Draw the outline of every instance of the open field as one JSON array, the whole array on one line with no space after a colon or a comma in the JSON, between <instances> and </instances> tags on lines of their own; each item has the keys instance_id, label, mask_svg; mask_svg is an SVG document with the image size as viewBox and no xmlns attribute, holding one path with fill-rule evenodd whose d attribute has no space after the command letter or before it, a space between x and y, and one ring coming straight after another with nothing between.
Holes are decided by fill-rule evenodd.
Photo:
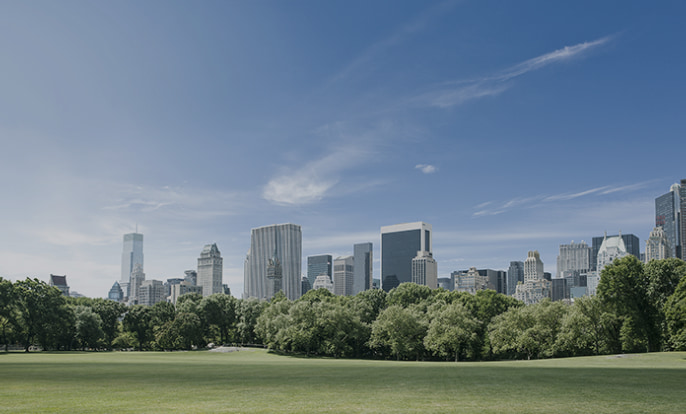
<instances>
[{"instance_id":1,"label":"open field","mask_svg":"<svg viewBox=\"0 0 686 414\"><path fill-rule=\"evenodd\" d=\"M261 349L229 353L199 352L156 353L18 353L0 354L0 412L350 412L373 413L378 412L559 413L682 413L686 412L686 353L645 354L549 360L475 363L402 362L292 358L269 354Z\"/></svg>"}]
</instances>

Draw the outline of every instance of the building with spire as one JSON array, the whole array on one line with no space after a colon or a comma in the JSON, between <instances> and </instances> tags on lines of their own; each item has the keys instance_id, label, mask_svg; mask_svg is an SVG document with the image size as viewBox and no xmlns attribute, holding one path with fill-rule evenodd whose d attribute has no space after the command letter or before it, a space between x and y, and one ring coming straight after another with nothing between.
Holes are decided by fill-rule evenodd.
<instances>
[{"instance_id":1,"label":"building with spire","mask_svg":"<svg viewBox=\"0 0 686 414\"><path fill-rule=\"evenodd\" d=\"M273 280L269 280L268 273L271 261L274 263L273 271L276 271L276 263L272 259L277 258L281 269L281 288L288 299L295 300L301 296L302 242L301 226L289 223L256 228L251 230L251 244L244 263L244 298L254 297L260 299L270 299L274 293Z\"/></svg>"},{"instance_id":2,"label":"building with spire","mask_svg":"<svg viewBox=\"0 0 686 414\"><path fill-rule=\"evenodd\" d=\"M267 271L268 287L267 285L268 294L272 297L282 290L283 272L281 262L277 254L278 243L276 243L272 257L268 260Z\"/></svg>"},{"instance_id":3,"label":"building with spire","mask_svg":"<svg viewBox=\"0 0 686 414\"><path fill-rule=\"evenodd\" d=\"M223 272L223 260L216 244L211 244L205 245L198 259L197 281L197 285L203 287L203 296L209 296L213 294L223 292L222 284Z\"/></svg>"}]
</instances>

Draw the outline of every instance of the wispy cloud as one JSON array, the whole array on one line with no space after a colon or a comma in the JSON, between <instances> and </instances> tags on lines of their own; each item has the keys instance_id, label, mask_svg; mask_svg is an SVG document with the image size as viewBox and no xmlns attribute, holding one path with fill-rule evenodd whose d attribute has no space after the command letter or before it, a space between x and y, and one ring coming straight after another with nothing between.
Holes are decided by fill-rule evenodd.
<instances>
[{"instance_id":1,"label":"wispy cloud","mask_svg":"<svg viewBox=\"0 0 686 414\"><path fill-rule=\"evenodd\" d=\"M446 83L432 91L420 95L412 100L422 105L444 108L455 106L477 98L497 95L507 90L511 85L508 81L528 73L556 63L581 57L586 52L609 42L613 36L608 36L589 42L585 42L559 49L519 63L490 76L475 79Z\"/></svg>"},{"instance_id":2,"label":"wispy cloud","mask_svg":"<svg viewBox=\"0 0 686 414\"><path fill-rule=\"evenodd\" d=\"M567 201L594 195L601 196L623 192L631 192L648 186L655 181L652 180L623 186L616 186L608 185L575 192L568 192L551 195L541 195L529 197L518 197L499 203L495 203L491 201L479 204L473 208L477 211L471 214L473 217L499 215L506 212L514 208L530 208L538 206L544 203L552 203L562 201Z\"/></svg>"},{"instance_id":3,"label":"wispy cloud","mask_svg":"<svg viewBox=\"0 0 686 414\"><path fill-rule=\"evenodd\" d=\"M341 182L343 173L367 161L375 152L378 145L394 135L393 124L384 122L361 132L350 132L344 125L338 124L333 128L320 128L319 131L325 131L327 140L332 141L325 154L319 158L309 162L298 168L284 169L278 172L263 188L262 197L269 202L280 205L305 205L319 201L331 194L331 190ZM341 195L364 190L383 182L378 180L362 183L346 182L346 186L341 186Z\"/></svg>"},{"instance_id":4,"label":"wispy cloud","mask_svg":"<svg viewBox=\"0 0 686 414\"><path fill-rule=\"evenodd\" d=\"M434 166L429 164L417 164L414 169L419 169L422 173L427 174L431 174L436 172L438 168Z\"/></svg>"},{"instance_id":5,"label":"wispy cloud","mask_svg":"<svg viewBox=\"0 0 686 414\"><path fill-rule=\"evenodd\" d=\"M374 43L368 47L358 56L331 78L327 85L331 85L340 82L348 80L360 74L373 71L374 63L386 50L394 47L410 36L421 31L430 24L430 22L443 14L458 2L453 0L448 0L440 3L428 9L421 13L414 19L403 26L398 30L386 37Z\"/></svg>"}]
</instances>

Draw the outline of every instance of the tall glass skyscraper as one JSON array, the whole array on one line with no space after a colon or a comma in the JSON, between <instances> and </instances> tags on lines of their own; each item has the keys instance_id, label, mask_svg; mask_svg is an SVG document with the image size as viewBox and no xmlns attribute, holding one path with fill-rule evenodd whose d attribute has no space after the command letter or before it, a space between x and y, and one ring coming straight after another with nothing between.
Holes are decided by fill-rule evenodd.
<instances>
[{"instance_id":1,"label":"tall glass skyscraper","mask_svg":"<svg viewBox=\"0 0 686 414\"><path fill-rule=\"evenodd\" d=\"M680 205L680 187L678 183L671 186L669 192L660 196L655 199L655 227L661 227L663 230L667 239L672 257L680 257L680 231L679 227Z\"/></svg>"},{"instance_id":2,"label":"tall glass skyscraper","mask_svg":"<svg viewBox=\"0 0 686 414\"><path fill-rule=\"evenodd\" d=\"M123 244L122 261L120 285L123 291L124 296L128 297L129 293L129 286L131 273L133 272L135 266L138 264L143 268L144 263L143 250L143 234L138 233L136 232L123 235Z\"/></svg>"},{"instance_id":3,"label":"tall glass skyscraper","mask_svg":"<svg viewBox=\"0 0 686 414\"><path fill-rule=\"evenodd\" d=\"M290 224L273 225L252 229L251 234L251 245L244 264L244 298L255 297L261 299L270 299L273 295L273 281L267 278L267 273L270 260L279 259L281 266L281 282L284 293L289 300L297 300L301 295L302 243L302 234L300 225Z\"/></svg>"},{"instance_id":4,"label":"tall glass skyscraper","mask_svg":"<svg viewBox=\"0 0 686 414\"><path fill-rule=\"evenodd\" d=\"M412 260L417 256L418 252L424 252L432 253L432 225L422 222L415 222L381 227L381 282L383 290L388 291L402 283L412 281Z\"/></svg>"},{"instance_id":5,"label":"tall glass skyscraper","mask_svg":"<svg viewBox=\"0 0 686 414\"><path fill-rule=\"evenodd\" d=\"M354 268L353 285L353 295L372 288L373 284L373 246L371 242L361 243L353 245Z\"/></svg>"}]
</instances>

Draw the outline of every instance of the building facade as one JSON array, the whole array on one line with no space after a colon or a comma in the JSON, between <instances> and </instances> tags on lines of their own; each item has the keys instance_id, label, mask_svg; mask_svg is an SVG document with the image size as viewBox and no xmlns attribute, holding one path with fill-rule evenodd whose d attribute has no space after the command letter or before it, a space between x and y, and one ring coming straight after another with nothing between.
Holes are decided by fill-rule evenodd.
<instances>
[{"instance_id":1,"label":"building facade","mask_svg":"<svg viewBox=\"0 0 686 414\"><path fill-rule=\"evenodd\" d=\"M296 300L301 296L302 240L302 234L300 225L290 224L273 225L252 229L251 234L251 245L244 264L244 298L255 297L261 299L268 299L272 297L267 271L269 260L273 258L274 251L281 265L282 273L282 288L286 297L291 300Z\"/></svg>"},{"instance_id":2,"label":"building facade","mask_svg":"<svg viewBox=\"0 0 686 414\"><path fill-rule=\"evenodd\" d=\"M604 267L610 264L615 260L619 258L624 257L630 254L627 250L623 237L621 235L615 236L605 236L598 251L597 260L597 274L600 275Z\"/></svg>"},{"instance_id":3,"label":"building facade","mask_svg":"<svg viewBox=\"0 0 686 414\"><path fill-rule=\"evenodd\" d=\"M432 225L422 222L415 222L381 227L381 288L387 292L401 283L412 281L412 262L418 251L432 252Z\"/></svg>"},{"instance_id":4,"label":"building facade","mask_svg":"<svg viewBox=\"0 0 686 414\"><path fill-rule=\"evenodd\" d=\"M171 291L170 295L168 299L175 306L180 296L189 293L197 293L202 295L203 291L202 286L193 285L189 281L185 281L171 286Z\"/></svg>"},{"instance_id":5,"label":"building facade","mask_svg":"<svg viewBox=\"0 0 686 414\"><path fill-rule=\"evenodd\" d=\"M455 291L460 292L464 292L474 294L479 290L484 290L488 289L488 281L487 277L481 274L475 267L471 267L468 271L463 271L453 272Z\"/></svg>"},{"instance_id":6,"label":"building facade","mask_svg":"<svg viewBox=\"0 0 686 414\"><path fill-rule=\"evenodd\" d=\"M121 302L124 300L124 296L123 291L117 281L115 281L115 282L111 288L108 293L108 299L117 302Z\"/></svg>"},{"instance_id":7,"label":"building facade","mask_svg":"<svg viewBox=\"0 0 686 414\"><path fill-rule=\"evenodd\" d=\"M418 251L416 256L412 261L412 282L421 285L425 285L432 289L436 289L438 286L437 263L433 258L431 253L424 251Z\"/></svg>"},{"instance_id":8,"label":"building facade","mask_svg":"<svg viewBox=\"0 0 686 414\"><path fill-rule=\"evenodd\" d=\"M331 279L328 275L322 274L315 279L315 282L313 286L313 290L322 289L320 288L326 289L333 294L334 292L334 285Z\"/></svg>"},{"instance_id":9,"label":"building facade","mask_svg":"<svg viewBox=\"0 0 686 414\"><path fill-rule=\"evenodd\" d=\"M588 272L591 267L591 262L590 258L591 252L591 248L583 241L580 243L575 243L572 240L571 244L559 245L559 254L557 258L557 278L562 278L565 271L569 271Z\"/></svg>"},{"instance_id":10,"label":"building facade","mask_svg":"<svg viewBox=\"0 0 686 414\"><path fill-rule=\"evenodd\" d=\"M686 258L686 179L682 179L679 190L679 196L680 204L678 222L678 226L680 238L680 254L678 257L683 259Z\"/></svg>"},{"instance_id":11,"label":"building facade","mask_svg":"<svg viewBox=\"0 0 686 414\"><path fill-rule=\"evenodd\" d=\"M365 243L360 243L353 246L354 267L353 286L353 295L372 288L373 286L373 245L370 241Z\"/></svg>"},{"instance_id":12,"label":"building facade","mask_svg":"<svg viewBox=\"0 0 686 414\"><path fill-rule=\"evenodd\" d=\"M666 234L662 227L654 227L650 234L649 238L646 240L645 261L647 263L652 260L659 260L672 257L673 250L670 245Z\"/></svg>"},{"instance_id":13,"label":"building facade","mask_svg":"<svg viewBox=\"0 0 686 414\"><path fill-rule=\"evenodd\" d=\"M313 285L317 277L322 274L328 275L331 279L333 276L332 269L333 263L333 259L332 255L323 254L321 255L307 256L307 277L309 281L310 285Z\"/></svg>"},{"instance_id":14,"label":"building facade","mask_svg":"<svg viewBox=\"0 0 686 414\"><path fill-rule=\"evenodd\" d=\"M222 285L223 271L223 260L216 244L205 245L198 259L197 269L197 285L202 286L203 290L203 296L209 296L216 293L222 293L223 291Z\"/></svg>"},{"instance_id":15,"label":"building facade","mask_svg":"<svg viewBox=\"0 0 686 414\"><path fill-rule=\"evenodd\" d=\"M130 276L129 287L129 295L127 300L129 304L139 304L139 289L145 279L145 274L142 265L136 264Z\"/></svg>"},{"instance_id":16,"label":"building facade","mask_svg":"<svg viewBox=\"0 0 686 414\"><path fill-rule=\"evenodd\" d=\"M595 270L600 271L597 260L601 245L606 238L613 238L618 237L622 238L625 248L627 253L633 255L640 260L641 255L640 250L640 241L638 237L632 234L621 234L609 236L608 237L606 232L604 236L596 237L592 237L591 258L591 270Z\"/></svg>"},{"instance_id":17,"label":"building facade","mask_svg":"<svg viewBox=\"0 0 686 414\"><path fill-rule=\"evenodd\" d=\"M334 295L347 296L353 295L354 261L354 256L347 256L345 257L339 257L334 260L333 273Z\"/></svg>"},{"instance_id":18,"label":"building facade","mask_svg":"<svg viewBox=\"0 0 686 414\"><path fill-rule=\"evenodd\" d=\"M165 290L163 282L158 280L144 280L138 290L138 304L146 306L152 306L157 303L166 301Z\"/></svg>"}]
</instances>

